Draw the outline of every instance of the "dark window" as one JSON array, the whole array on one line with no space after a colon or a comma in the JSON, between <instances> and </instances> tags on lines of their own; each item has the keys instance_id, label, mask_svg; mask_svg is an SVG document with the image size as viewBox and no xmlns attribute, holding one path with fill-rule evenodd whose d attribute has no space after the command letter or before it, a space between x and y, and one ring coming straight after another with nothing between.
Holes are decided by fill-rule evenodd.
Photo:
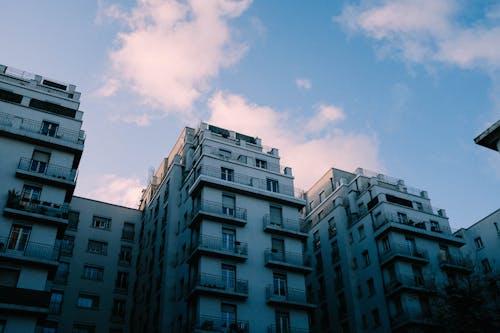
<instances>
[{"instance_id":1,"label":"dark window","mask_svg":"<svg viewBox=\"0 0 500 333\"><path fill-rule=\"evenodd\" d=\"M79 220L79 214L81 214L77 211L69 211L68 216L68 229L75 230L79 229L78 228Z\"/></svg>"},{"instance_id":2,"label":"dark window","mask_svg":"<svg viewBox=\"0 0 500 333\"><path fill-rule=\"evenodd\" d=\"M103 255L107 255L107 251L108 245L106 242L102 242L93 240L90 240L89 239L88 244L87 252L95 254Z\"/></svg>"},{"instance_id":3,"label":"dark window","mask_svg":"<svg viewBox=\"0 0 500 333\"><path fill-rule=\"evenodd\" d=\"M61 312L63 297L63 293L58 291L52 291L50 301L49 308L49 312L53 314L58 314Z\"/></svg>"},{"instance_id":4,"label":"dark window","mask_svg":"<svg viewBox=\"0 0 500 333\"><path fill-rule=\"evenodd\" d=\"M62 240L61 243L61 255L66 256L72 256L73 254L74 242L75 238L74 236L64 235Z\"/></svg>"},{"instance_id":5,"label":"dark window","mask_svg":"<svg viewBox=\"0 0 500 333\"><path fill-rule=\"evenodd\" d=\"M0 89L0 100L3 100L9 102L17 103L17 104L21 103L23 96L3 89ZM2 332L1 329L0 332Z\"/></svg>"},{"instance_id":6,"label":"dark window","mask_svg":"<svg viewBox=\"0 0 500 333\"><path fill-rule=\"evenodd\" d=\"M104 268L95 266L87 265L85 265L84 268L82 275L82 279L92 280L97 281L101 281L103 280Z\"/></svg>"},{"instance_id":7,"label":"dark window","mask_svg":"<svg viewBox=\"0 0 500 333\"><path fill-rule=\"evenodd\" d=\"M76 114L76 110L53 103L32 98L30 101L29 106L33 108L39 109L47 111L61 115L69 117L74 118Z\"/></svg>"},{"instance_id":8,"label":"dark window","mask_svg":"<svg viewBox=\"0 0 500 333\"><path fill-rule=\"evenodd\" d=\"M77 306L81 308L84 308L97 310L99 307L99 297L94 295L80 294L79 295L77 301Z\"/></svg>"},{"instance_id":9,"label":"dark window","mask_svg":"<svg viewBox=\"0 0 500 333\"><path fill-rule=\"evenodd\" d=\"M135 224L127 222L125 222L122 231L122 240L133 241L135 236Z\"/></svg>"},{"instance_id":10,"label":"dark window","mask_svg":"<svg viewBox=\"0 0 500 333\"><path fill-rule=\"evenodd\" d=\"M110 230L111 228L111 218L108 218L94 215L93 218L92 222L91 227L98 229L105 230Z\"/></svg>"},{"instance_id":11,"label":"dark window","mask_svg":"<svg viewBox=\"0 0 500 333\"><path fill-rule=\"evenodd\" d=\"M412 202L409 200L408 200L398 197L388 194L386 194L386 198L388 202L395 203L404 206L408 207L413 208Z\"/></svg>"}]
</instances>

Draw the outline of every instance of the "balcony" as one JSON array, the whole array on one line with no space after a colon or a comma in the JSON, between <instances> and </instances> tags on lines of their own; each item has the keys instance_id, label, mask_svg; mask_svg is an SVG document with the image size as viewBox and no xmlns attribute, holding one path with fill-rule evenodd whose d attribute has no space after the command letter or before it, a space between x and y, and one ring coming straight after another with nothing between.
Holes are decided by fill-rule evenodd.
<instances>
[{"instance_id":1,"label":"balcony","mask_svg":"<svg viewBox=\"0 0 500 333\"><path fill-rule=\"evenodd\" d=\"M66 204L57 204L46 201L43 201L34 199L24 198L12 190L9 190L6 206L4 209L4 215L16 217L31 220L43 220L50 223L61 224L67 225L68 221L68 216L69 206Z\"/></svg>"},{"instance_id":2,"label":"balcony","mask_svg":"<svg viewBox=\"0 0 500 333\"><path fill-rule=\"evenodd\" d=\"M393 260L398 259L415 263L425 264L429 263L429 257L427 251L420 249L415 246L411 246L407 244L396 244L392 243L389 248L384 252L379 254L380 265L382 266L389 263Z\"/></svg>"},{"instance_id":3,"label":"balcony","mask_svg":"<svg viewBox=\"0 0 500 333\"><path fill-rule=\"evenodd\" d=\"M242 262L248 259L248 248L247 243L243 242L235 241L232 243L227 240L220 237L205 235L200 235L199 239L192 242L191 249L190 261L199 255L203 255L234 260Z\"/></svg>"},{"instance_id":4,"label":"balcony","mask_svg":"<svg viewBox=\"0 0 500 333\"><path fill-rule=\"evenodd\" d=\"M81 153L83 150L85 139L85 132L82 130L71 130L60 127L48 129L47 124L44 122L36 121L32 119L15 116L4 112L0 112L0 131L8 135L19 137L24 140L37 143L46 146L52 147L54 146L58 148Z\"/></svg>"},{"instance_id":5,"label":"balcony","mask_svg":"<svg viewBox=\"0 0 500 333\"><path fill-rule=\"evenodd\" d=\"M286 327L279 327L275 325L269 325L267 328L267 333L284 333L282 332L291 333L309 333L312 331L306 328Z\"/></svg>"},{"instance_id":6,"label":"balcony","mask_svg":"<svg viewBox=\"0 0 500 333\"><path fill-rule=\"evenodd\" d=\"M272 249L267 249L265 252L265 264L267 267L278 268L303 273L307 273L312 271L311 263L302 253L286 252L279 252Z\"/></svg>"},{"instance_id":7,"label":"balcony","mask_svg":"<svg viewBox=\"0 0 500 333\"><path fill-rule=\"evenodd\" d=\"M440 265L441 269L457 270L467 272L472 272L474 268L473 262L468 258L456 255L447 254L445 255L439 255L438 258Z\"/></svg>"},{"instance_id":8,"label":"balcony","mask_svg":"<svg viewBox=\"0 0 500 333\"><path fill-rule=\"evenodd\" d=\"M22 157L19 162L16 172L17 176L27 179L37 180L49 184L61 185L67 187L74 187L76 184L77 170L53 164L44 164L39 161Z\"/></svg>"},{"instance_id":9,"label":"balcony","mask_svg":"<svg viewBox=\"0 0 500 333\"><path fill-rule=\"evenodd\" d=\"M414 312L403 311L399 314L391 318L391 326L393 331L396 331L405 327L409 325L428 326L437 326L436 321L432 318L432 314L426 314Z\"/></svg>"},{"instance_id":10,"label":"balcony","mask_svg":"<svg viewBox=\"0 0 500 333\"><path fill-rule=\"evenodd\" d=\"M198 319L194 323L191 332L195 333L224 332L228 332L249 333L249 325L248 321L236 320L231 320L227 318L223 318L222 316L214 316L200 315Z\"/></svg>"},{"instance_id":11,"label":"balcony","mask_svg":"<svg viewBox=\"0 0 500 333\"><path fill-rule=\"evenodd\" d=\"M48 313L49 304L51 295L49 291L45 291L28 289L4 286L0 286L0 309L11 311L13 310L34 313Z\"/></svg>"},{"instance_id":12,"label":"balcony","mask_svg":"<svg viewBox=\"0 0 500 333\"><path fill-rule=\"evenodd\" d=\"M189 225L192 229L194 227L204 218L221 222L227 224L238 226L245 226L247 222L247 210L243 208L237 207L226 207L221 204L223 203L204 200L202 200L197 207L195 207L191 215L191 220Z\"/></svg>"},{"instance_id":13,"label":"balcony","mask_svg":"<svg viewBox=\"0 0 500 333\"><path fill-rule=\"evenodd\" d=\"M316 304L308 303L307 296L305 290L296 289L292 288L286 288L280 289L271 284L266 287L266 302L271 305L274 305L282 307L289 307L299 309L312 309L316 308Z\"/></svg>"},{"instance_id":14,"label":"balcony","mask_svg":"<svg viewBox=\"0 0 500 333\"><path fill-rule=\"evenodd\" d=\"M234 173L226 174L221 173L221 169L217 167L202 165L196 170L194 183L190 190L191 194L203 183L210 183L210 185L215 187L225 189L229 188L233 192L237 192L260 197L264 196L272 199L276 201L292 204L298 207L304 206L303 194L302 190L296 189L292 186L281 183L277 180L273 180L254 177L247 174Z\"/></svg>"},{"instance_id":15,"label":"balcony","mask_svg":"<svg viewBox=\"0 0 500 333\"><path fill-rule=\"evenodd\" d=\"M418 292L431 293L436 291L436 285L434 280L430 277L407 275L398 275L395 279L384 284L386 296L392 295L400 291L407 290L414 292Z\"/></svg>"},{"instance_id":16,"label":"balcony","mask_svg":"<svg viewBox=\"0 0 500 333\"><path fill-rule=\"evenodd\" d=\"M305 239L308 237L308 233L301 232L304 224L303 220L298 220L278 218L272 218L267 213L263 218L263 228L265 232L298 238L301 239Z\"/></svg>"},{"instance_id":17,"label":"balcony","mask_svg":"<svg viewBox=\"0 0 500 333\"><path fill-rule=\"evenodd\" d=\"M191 283L188 298L199 293L216 296L217 297L223 297L237 299L246 299L248 296L248 280L238 279L232 279L218 275L206 274L199 274Z\"/></svg>"},{"instance_id":18,"label":"balcony","mask_svg":"<svg viewBox=\"0 0 500 333\"><path fill-rule=\"evenodd\" d=\"M219 148L207 146L203 146L203 153L207 154L220 159L237 163L248 165L251 165L248 163L250 159L248 156L246 161L239 159L239 155L230 154L228 155L221 152ZM272 163L267 160L266 166L268 167L265 169L276 173L285 174L285 167L277 163ZM254 161L254 159L251 160Z\"/></svg>"},{"instance_id":19,"label":"balcony","mask_svg":"<svg viewBox=\"0 0 500 333\"><path fill-rule=\"evenodd\" d=\"M57 266L60 252L58 247L48 244L27 241L23 248L19 250L19 244L16 244L16 240L3 237L0 237L0 255L1 257L10 259L14 261L28 261L35 263Z\"/></svg>"}]
</instances>

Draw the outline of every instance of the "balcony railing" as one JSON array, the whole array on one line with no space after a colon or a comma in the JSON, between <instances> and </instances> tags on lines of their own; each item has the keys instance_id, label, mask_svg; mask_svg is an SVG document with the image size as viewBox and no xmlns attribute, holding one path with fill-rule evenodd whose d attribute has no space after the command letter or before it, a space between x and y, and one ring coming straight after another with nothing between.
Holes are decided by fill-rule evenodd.
<instances>
[{"instance_id":1,"label":"balcony railing","mask_svg":"<svg viewBox=\"0 0 500 333\"><path fill-rule=\"evenodd\" d=\"M223 205L219 202L210 201L206 200L202 200L193 210L192 217L195 217L199 212L203 212L216 215L220 217L227 218L232 218L247 221L247 211L245 208L235 207L228 207Z\"/></svg>"},{"instance_id":2,"label":"balcony railing","mask_svg":"<svg viewBox=\"0 0 500 333\"><path fill-rule=\"evenodd\" d=\"M44 308L39 311L47 313L50 301L51 294L47 291L19 288L3 286L0 286L0 303L16 305L30 307L27 311L32 312L34 308Z\"/></svg>"},{"instance_id":3,"label":"balcony railing","mask_svg":"<svg viewBox=\"0 0 500 333\"><path fill-rule=\"evenodd\" d=\"M193 252L198 249L215 251L231 255L244 256L248 256L248 247L247 243L237 241L231 242L224 238L220 237L205 235L200 235L198 239L192 243L191 250Z\"/></svg>"},{"instance_id":4,"label":"balcony railing","mask_svg":"<svg viewBox=\"0 0 500 333\"><path fill-rule=\"evenodd\" d=\"M405 225L411 227L417 228L418 229L429 230L433 232L440 233L451 234L451 228L447 225L441 223L436 226L431 225L430 221L415 221L410 218L401 218L396 214L387 213L379 218L373 222L373 227L375 231L379 229L385 225L391 223L395 223Z\"/></svg>"},{"instance_id":5,"label":"balcony railing","mask_svg":"<svg viewBox=\"0 0 500 333\"><path fill-rule=\"evenodd\" d=\"M245 163L240 158L239 160L239 155L230 154L230 155L220 151L218 148L213 147L205 146L203 152L218 158L248 165L250 161L255 161L248 156ZM267 161L265 169L274 172L284 174L285 167L277 163L272 163Z\"/></svg>"},{"instance_id":6,"label":"balcony railing","mask_svg":"<svg viewBox=\"0 0 500 333\"><path fill-rule=\"evenodd\" d=\"M219 316L214 316L200 315L198 319L194 322L193 327L193 332L231 332L231 330L234 332L245 333L249 333L249 325L248 321L238 320L233 320Z\"/></svg>"},{"instance_id":7,"label":"balcony railing","mask_svg":"<svg viewBox=\"0 0 500 333\"><path fill-rule=\"evenodd\" d=\"M435 281L430 277L419 276L409 275L398 275L397 277L390 281L384 284L385 289L387 294L394 292L400 288L404 288L419 289L423 291L436 291L436 286Z\"/></svg>"},{"instance_id":8,"label":"balcony railing","mask_svg":"<svg viewBox=\"0 0 500 333\"><path fill-rule=\"evenodd\" d=\"M432 318L432 314L424 314L422 313L410 312L405 311L391 318L391 324L394 329L401 327L410 323L416 323L426 325L435 325L436 321Z\"/></svg>"},{"instance_id":9,"label":"balcony railing","mask_svg":"<svg viewBox=\"0 0 500 333\"><path fill-rule=\"evenodd\" d=\"M44 122L37 121L30 119L12 115L4 112L0 112L0 129L4 129L8 130L11 129L34 134L41 137L52 137L55 139L76 144L83 145L85 141L85 132L82 130L71 130L64 128L58 127L55 132L44 130Z\"/></svg>"},{"instance_id":10,"label":"balcony railing","mask_svg":"<svg viewBox=\"0 0 500 333\"><path fill-rule=\"evenodd\" d=\"M76 182L77 170L53 164L48 164L44 165L39 161L27 158L22 157L19 162L18 166L18 170L22 170L36 175L41 175L59 180L69 181L70 182Z\"/></svg>"},{"instance_id":11,"label":"balcony railing","mask_svg":"<svg viewBox=\"0 0 500 333\"><path fill-rule=\"evenodd\" d=\"M444 255L438 255L438 258L441 268L452 268L461 270L472 271L474 267L472 260L466 257L448 254Z\"/></svg>"},{"instance_id":12,"label":"balcony railing","mask_svg":"<svg viewBox=\"0 0 500 333\"><path fill-rule=\"evenodd\" d=\"M308 303L307 298L306 291L298 289L290 288L278 288L271 284L266 286L266 301L282 302L286 302L302 304L306 305Z\"/></svg>"},{"instance_id":13,"label":"balcony railing","mask_svg":"<svg viewBox=\"0 0 500 333\"><path fill-rule=\"evenodd\" d=\"M271 218L269 214L266 214L263 218L263 225L264 229L274 229L283 231L288 232L297 233L301 233L306 234L300 231L304 229L304 220L300 220L277 218Z\"/></svg>"},{"instance_id":14,"label":"balcony railing","mask_svg":"<svg viewBox=\"0 0 500 333\"><path fill-rule=\"evenodd\" d=\"M37 199L24 198L10 190L8 193L6 207L15 210L31 213L43 215L45 216L66 219L68 218L69 205L65 204L57 204L46 201L36 200Z\"/></svg>"},{"instance_id":15,"label":"balcony railing","mask_svg":"<svg viewBox=\"0 0 500 333\"><path fill-rule=\"evenodd\" d=\"M283 332L290 333L309 333L312 332L308 329L304 328L300 328L285 326L283 326L269 325L267 329L267 333L285 333Z\"/></svg>"},{"instance_id":16,"label":"balcony railing","mask_svg":"<svg viewBox=\"0 0 500 333\"><path fill-rule=\"evenodd\" d=\"M416 246L406 244L396 243L391 243L390 248L381 253L380 253L379 257L381 264L385 263L392 258L397 256L401 256L414 259L421 261L427 261L428 263L429 257L427 251L416 247Z\"/></svg>"},{"instance_id":17,"label":"balcony railing","mask_svg":"<svg viewBox=\"0 0 500 333\"><path fill-rule=\"evenodd\" d=\"M304 267L310 269L311 265L310 260L305 256L301 253L291 252L282 252L276 251L272 249L267 249L265 252L265 259L266 265L273 262L281 264L296 266Z\"/></svg>"},{"instance_id":18,"label":"balcony railing","mask_svg":"<svg viewBox=\"0 0 500 333\"><path fill-rule=\"evenodd\" d=\"M202 273L200 274L192 281L191 288L192 289L199 287L210 289L219 292L232 293L237 294L248 295L248 280L240 279L233 279L219 275L215 275Z\"/></svg>"},{"instance_id":19,"label":"balcony railing","mask_svg":"<svg viewBox=\"0 0 500 333\"><path fill-rule=\"evenodd\" d=\"M294 197L299 199L303 199L303 190L296 189L292 186L279 183L272 183L265 179L258 178L249 176L248 174L233 173L229 174L221 174L221 168L203 165L197 170L196 178L200 176L206 176L224 181L231 182L259 189L281 194L287 196Z\"/></svg>"},{"instance_id":20,"label":"balcony railing","mask_svg":"<svg viewBox=\"0 0 500 333\"><path fill-rule=\"evenodd\" d=\"M0 255L5 254L10 256L19 257L24 257L34 259L40 259L54 261L58 260L60 251L59 252L59 247L47 244L28 241L26 243L20 250L19 245L16 241L18 239L0 237Z\"/></svg>"}]
</instances>

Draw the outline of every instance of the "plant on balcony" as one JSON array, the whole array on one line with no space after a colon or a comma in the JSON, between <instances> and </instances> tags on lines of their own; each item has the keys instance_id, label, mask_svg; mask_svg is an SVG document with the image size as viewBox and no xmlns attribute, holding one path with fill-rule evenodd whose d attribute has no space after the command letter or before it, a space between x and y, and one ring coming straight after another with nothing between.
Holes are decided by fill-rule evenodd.
<instances>
[{"instance_id":1,"label":"plant on balcony","mask_svg":"<svg viewBox=\"0 0 500 333\"><path fill-rule=\"evenodd\" d=\"M15 190L16 189L12 189L8 191L7 206L7 207L15 209L17 209L21 208L20 201L21 197L20 193Z\"/></svg>"}]
</instances>

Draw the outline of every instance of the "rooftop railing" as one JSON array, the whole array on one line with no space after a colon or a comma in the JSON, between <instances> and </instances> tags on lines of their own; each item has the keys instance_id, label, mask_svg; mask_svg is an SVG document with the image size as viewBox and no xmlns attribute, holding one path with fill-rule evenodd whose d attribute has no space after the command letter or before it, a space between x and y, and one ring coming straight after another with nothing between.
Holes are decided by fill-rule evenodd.
<instances>
[{"instance_id":1,"label":"rooftop railing","mask_svg":"<svg viewBox=\"0 0 500 333\"><path fill-rule=\"evenodd\" d=\"M65 128L59 127L55 131L48 130L44 128L44 123L39 121L20 117L9 114L8 113L0 112L0 128L8 129L11 128L20 130L27 133L32 133L40 136L41 137L52 137L58 140L84 145L85 139L85 132L82 130L70 130Z\"/></svg>"},{"instance_id":2,"label":"rooftop railing","mask_svg":"<svg viewBox=\"0 0 500 333\"><path fill-rule=\"evenodd\" d=\"M247 221L247 211L245 208L224 206L221 202L218 202L206 200L201 200L198 205L194 208L193 213L193 217L200 212L204 212L213 214L218 215L222 217L229 218L234 218Z\"/></svg>"},{"instance_id":3,"label":"rooftop railing","mask_svg":"<svg viewBox=\"0 0 500 333\"><path fill-rule=\"evenodd\" d=\"M19 162L18 167L19 170L42 175L56 179L64 180L72 182L76 182L77 170L66 167L53 164L48 164L41 162L37 160L22 157Z\"/></svg>"},{"instance_id":4,"label":"rooftop railing","mask_svg":"<svg viewBox=\"0 0 500 333\"><path fill-rule=\"evenodd\" d=\"M192 282L191 289L198 287L208 288L213 290L246 295L248 294L248 280L240 279L233 279L219 275L208 274L202 273L197 276Z\"/></svg>"},{"instance_id":5,"label":"rooftop railing","mask_svg":"<svg viewBox=\"0 0 500 333\"><path fill-rule=\"evenodd\" d=\"M249 325L248 321L239 320L227 318L222 316L216 316L200 315L198 319L194 322L193 327L194 331L211 332L231 332L231 330L234 332L249 333Z\"/></svg>"},{"instance_id":6,"label":"rooftop railing","mask_svg":"<svg viewBox=\"0 0 500 333\"><path fill-rule=\"evenodd\" d=\"M238 241L234 241L232 242L227 239L220 237L205 235L200 235L198 239L193 242L191 249L193 251L199 249L213 250L230 254L242 255L244 256L248 255L248 247L247 243Z\"/></svg>"},{"instance_id":7,"label":"rooftop railing","mask_svg":"<svg viewBox=\"0 0 500 333\"><path fill-rule=\"evenodd\" d=\"M0 254L6 254L10 256L32 258L30 259L58 260L60 251L59 252L59 247L53 245L42 243L27 241L21 245L19 239L12 237L10 238L0 237Z\"/></svg>"}]
</instances>

